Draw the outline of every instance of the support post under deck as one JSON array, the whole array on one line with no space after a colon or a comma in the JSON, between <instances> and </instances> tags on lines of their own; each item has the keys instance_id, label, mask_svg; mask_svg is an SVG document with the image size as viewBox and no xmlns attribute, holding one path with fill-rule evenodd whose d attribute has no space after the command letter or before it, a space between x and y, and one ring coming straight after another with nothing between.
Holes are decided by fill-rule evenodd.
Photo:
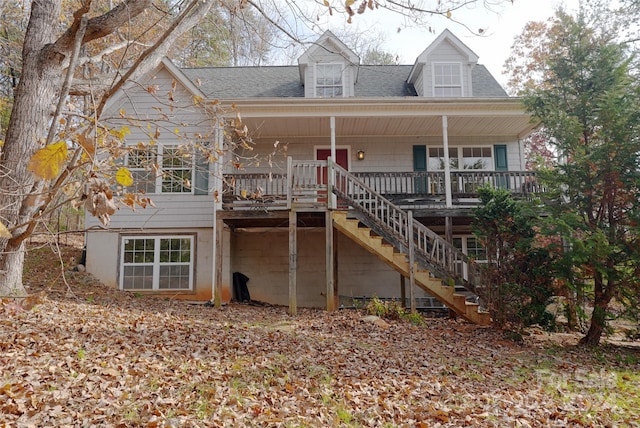
<instances>
[{"instance_id":1,"label":"support post under deck","mask_svg":"<svg viewBox=\"0 0 640 428\"><path fill-rule=\"evenodd\" d=\"M297 315L297 213L293 209L289 211L289 314L293 316Z\"/></svg>"},{"instance_id":2,"label":"support post under deck","mask_svg":"<svg viewBox=\"0 0 640 428\"><path fill-rule=\"evenodd\" d=\"M327 209L325 216L326 248L326 252L325 256L326 260L326 305L327 311L335 311L337 308L336 279L334 262L336 250L335 246L333 220L333 211Z\"/></svg>"}]
</instances>

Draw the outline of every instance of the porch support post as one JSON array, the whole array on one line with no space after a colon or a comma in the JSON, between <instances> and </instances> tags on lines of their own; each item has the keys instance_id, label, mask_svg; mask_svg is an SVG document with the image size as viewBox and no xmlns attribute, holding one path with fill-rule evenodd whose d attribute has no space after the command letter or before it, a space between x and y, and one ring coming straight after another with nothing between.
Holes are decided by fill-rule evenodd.
<instances>
[{"instance_id":1,"label":"porch support post","mask_svg":"<svg viewBox=\"0 0 640 428\"><path fill-rule=\"evenodd\" d=\"M212 273L212 300L215 308L220 308L222 303L222 258L223 236L223 221L218 219L217 212L221 208L223 164L224 160L222 154L210 167L210 175L213 179L209 189L210 194L214 195L213 202L212 235ZM218 123L215 130L215 149L222 150L223 144L223 131Z\"/></svg>"},{"instance_id":2,"label":"porch support post","mask_svg":"<svg viewBox=\"0 0 640 428\"><path fill-rule=\"evenodd\" d=\"M326 249L326 305L327 311L331 312L337 310L336 297L337 299L336 290L334 257L336 252L334 236L333 217L333 211L329 210L325 214Z\"/></svg>"},{"instance_id":3,"label":"porch support post","mask_svg":"<svg viewBox=\"0 0 640 428\"><path fill-rule=\"evenodd\" d=\"M292 209L292 204L293 200L292 199L293 177L293 161L291 156L287 156L287 190L286 188L287 193L287 209L290 210Z\"/></svg>"},{"instance_id":4,"label":"porch support post","mask_svg":"<svg viewBox=\"0 0 640 428\"><path fill-rule=\"evenodd\" d=\"M289 314L293 316L297 315L297 212L293 209L289 211Z\"/></svg>"},{"instance_id":5,"label":"porch support post","mask_svg":"<svg viewBox=\"0 0 640 428\"><path fill-rule=\"evenodd\" d=\"M447 208L452 208L452 202L451 171L450 164L448 138L448 118L445 114L442 118L443 141L444 159L444 165L445 187L445 200Z\"/></svg>"},{"instance_id":6,"label":"porch support post","mask_svg":"<svg viewBox=\"0 0 640 428\"><path fill-rule=\"evenodd\" d=\"M335 116L330 116L330 132L331 138L330 153L331 161L335 163L337 158L336 151L336 127ZM337 205L337 197L332 193L332 189L329 189L330 191L328 195L328 202L330 207L335 208ZM329 181L331 181L331 177L329 177ZM331 171L328 172L331 173Z\"/></svg>"},{"instance_id":7,"label":"porch support post","mask_svg":"<svg viewBox=\"0 0 640 428\"><path fill-rule=\"evenodd\" d=\"M217 219L215 222L213 239L215 243L214 247L215 249L213 257L215 266L214 277L214 292L213 299L214 307L220 308L222 303L222 288L223 266L223 251L222 251L224 239L224 223L222 219Z\"/></svg>"},{"instance_id":8,"label":"porch support post","mask_svg":"<svg viewBox=\"0 0 640 428\"><path fill-rule=\"evenodd\" d=\"M410 288L409 292L410 298L410 309L412 313L416 313L416 305L414 293L415 285L415 246L413 238L413 214L411 210L407 210L407 232L409 252L409 268Z\"/></svg>"},{"instance_id":9,"label":"porch support post","mask_svg":"<svg viewBox=\"0 0 640 428\"><path fill-rule=\"evenodd\" d=\"M445 238L447 242L452 243L453 243L453 224L452 217L450 216L446 216L445 219Z\"/></svg>"}]
</instances>

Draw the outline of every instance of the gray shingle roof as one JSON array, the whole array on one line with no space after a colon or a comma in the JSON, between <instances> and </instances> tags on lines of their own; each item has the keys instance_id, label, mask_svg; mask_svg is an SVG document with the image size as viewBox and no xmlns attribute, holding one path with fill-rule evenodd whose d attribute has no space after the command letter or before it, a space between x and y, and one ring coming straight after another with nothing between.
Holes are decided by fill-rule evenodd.
<instances>
[{"instance_id":1,"label":"gray shingle roof","mask_svg":"<svg viewBox=\"0 0 640 428\"><path fill-rule=\"evenodd\" d=\"M304 88L300 79L298 66L260 66L258 67L225 67L191 68L181 69L186 77L199 86L205 95L212 99L287 98L304 98ZM406 82L412 67L411 65L360 65L355 90L355 97L401 97L417 95L414 87ZM472 73L474 97L507 97L506 92L484 66L476 65Z\"/></svg>"},{"instance_id":2,"label":"gray shingle roof","mask_svg":"<svg viewBox=\"0 0 640 428\"><path fill-rule=\"evenodd\" d=\"M509 97L506 92L487 69L484 65L477 64L472 71L472 92L474 97L485 97L489 98L496 97Z\"/></svg>"},{"instance_id":3,"label":"gray shingle roof","mask_svg":"<svg viewBox=\"0 0 640 428\"><path fill-rule=\"evenodd\" d=\"M297 66L261 66L257 67L217 67L185 69L181 69L189 79L200 87L204 94L213 99L254 98L304 97L304 88L301 83L299 71Z\"/></svg>"}]
</instances>

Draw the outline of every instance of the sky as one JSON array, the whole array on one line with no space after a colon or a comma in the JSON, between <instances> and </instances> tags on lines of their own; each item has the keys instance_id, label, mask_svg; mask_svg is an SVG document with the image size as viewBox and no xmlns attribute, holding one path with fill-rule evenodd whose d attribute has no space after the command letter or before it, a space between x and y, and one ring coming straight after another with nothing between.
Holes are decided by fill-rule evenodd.
<instances>
[{"instance_id":1,"label":"sky","mask_svg":"<svg viewBox=\"0 0 640 428\"><path fill-rule=\"evenodd\" d=\"M383 31L385 40L381 47L385 51L398 55L401 64L412 64L422 51L446 28L451 31L479 56L479 63L485 65L496 79L504 86L507 80L503 73L503 65L510 53L510 49L515 37L520 34L526 23L530 21L543 21L552 16L557 6L562 6L570 12L576 11L580 0L515 0L491 11L482 6L482 0L478 0L479 5L455 12L453 17L475 30L479 28L485 29L483 36L472 35L467 29L443 17L435 17L431 22L433 33L424 28L404 28L403 17L392 13L368 13L354 16L354 25L357 19L363 20L357 24L371 28L375 31ZM328 26L339 24L335 22Z\"/></svg>"}]
</instances>

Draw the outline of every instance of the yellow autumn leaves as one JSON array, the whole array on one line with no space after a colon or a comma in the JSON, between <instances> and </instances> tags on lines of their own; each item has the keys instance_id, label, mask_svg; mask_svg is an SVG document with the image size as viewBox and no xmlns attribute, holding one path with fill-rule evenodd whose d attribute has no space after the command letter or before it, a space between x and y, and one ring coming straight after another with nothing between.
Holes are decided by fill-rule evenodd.
<instances>
[{"instance_id":1,"label":"yellow autumn leaves","mask_svg":"<svg viewBox=\"0 0 640 428\"><path fill-rule=\"evenodd\" d=\"M68 148L66 142L62 141L57 143L49 145L35 152L31 158L28 165L28 169L41 179L50 180L54 179L59 175L67 160L68 156ZM116 180L118 184L126 187L133 185L133 180L131 172L126 167L120 167L116 174Z\"/></svg>"},{"instance_id":2,"label":"yellow autumn leaves","mask_svg":"<svg viewBox=\"0 0 640 428\"><path fill-rule=\"evenodd\" d=\"M68 149L66 141L60 141L60 142L48 145L36 151L29 161L28 165L28 169L40 178L47 180L51 180L55 178L59 175L62 168L66 163L68 156Z\"/></svg>"}]
</instances>

